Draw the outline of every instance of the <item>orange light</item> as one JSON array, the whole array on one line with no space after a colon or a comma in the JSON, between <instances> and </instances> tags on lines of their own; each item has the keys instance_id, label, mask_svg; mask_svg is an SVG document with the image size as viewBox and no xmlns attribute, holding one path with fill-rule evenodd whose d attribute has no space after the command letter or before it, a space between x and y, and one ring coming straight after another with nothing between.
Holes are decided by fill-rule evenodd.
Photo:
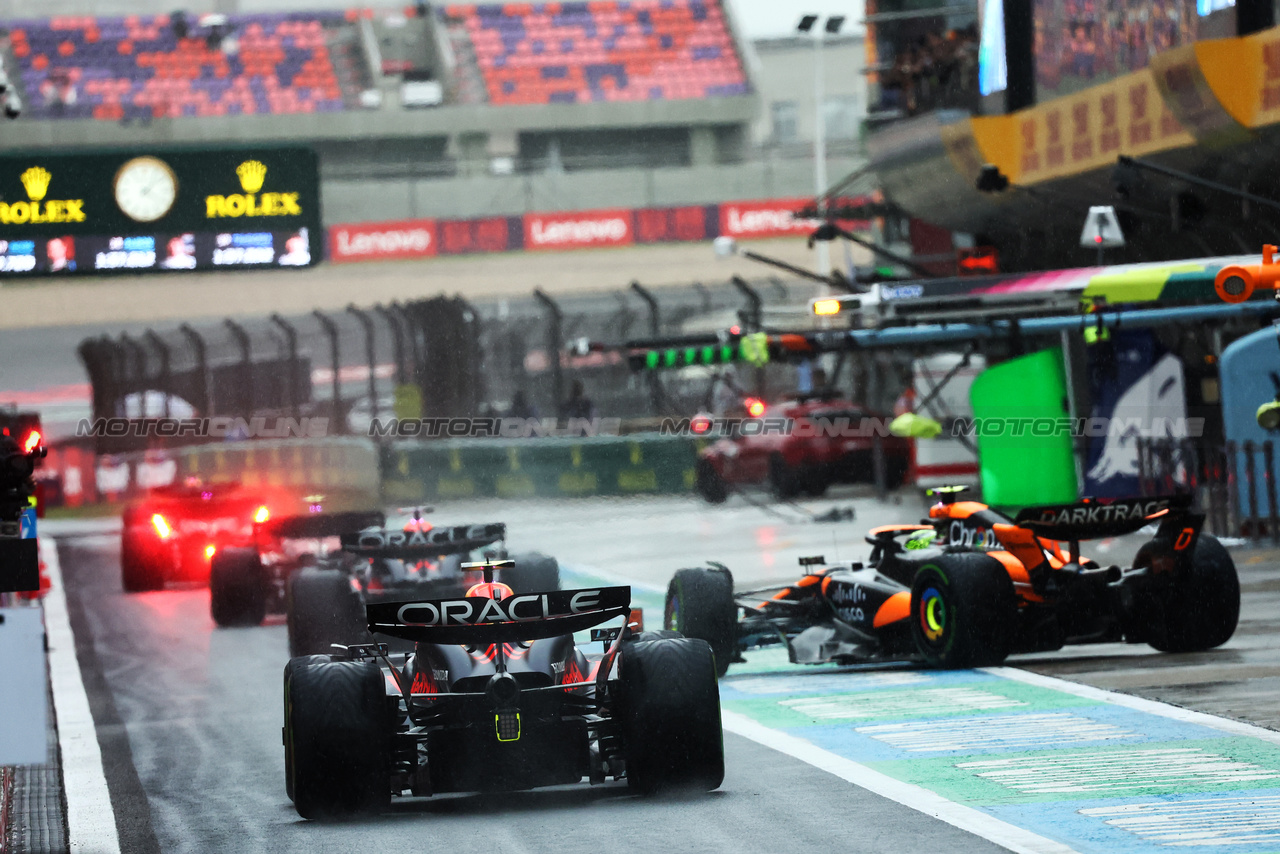
<instances>
[{"instance_id":1,"label":"orange light","mask_svg":"<svg viewBox=\"0 0 1280 854\"><path fill-rule=\"evenodd\" d=\"M745 402L747 412L751 417L756 418L760 417L765 411L765 402L757 398L747 398Z\"/></svg>"},{"instance_id":2,"label":"orange light","mask_svg":"<svg viewBox=\"0 0 1280 854\"><path fill-rule=\"evenodd\" d=\"M820 299L813 302L813 311L815 315L822 316L830 316L838 314L841 309L841 304L839 299Z\"/></svg>"},{"instance_id":3,"label":"orange light","mask_svg":"<svg viewBox=\"0 0 1280 854\"><path fill-rule=\"evenodd\" d=\"M168 538L172 535L172 530L169 524L163 515L156 513L151 518L151 522L159 538L163 540Z\"/></svg>"},{"instance_id":4,"label":"orange light","mask_svg":"<svg viewBox=\"0 0 1280 854\"><path fill-rule=\"evenodd\" d=\"M30 454L40 447L42 439L40 431L33 429L26 436L22 444L24 454Z\"/></svg>"},{"instance_id":5,"label":"orange light","mask_svg":"<svg viewBox=\"0 0 1280 854\"><path fill-rule=\"evenodd\" d=\"M206 560L211 560L216 552L216 546L213 544L207 544L204 550L204 555Z\"/></svg>"},{"instance_id":6,"label":"orange light","mask_svg":"<svg viewBox=\"0 0 1280 854\"><path fill-rule=\"evenodd\" d=\"M258 507L253 518L254 522L260 524L267 522L271 516L267 506L263 505Z\"/></svg>"},{"instance_id":7,"label":"orange light","mask_svg":"<svg viewBox=\"0 0 1280 854\"><path fill-rule=\"evenodd\" d=\"M695 417L690 424L690 428L693 433L700 435L706 433L711 428L712 424L710 418L700 417Z\"/></svg>"}]
</instances>

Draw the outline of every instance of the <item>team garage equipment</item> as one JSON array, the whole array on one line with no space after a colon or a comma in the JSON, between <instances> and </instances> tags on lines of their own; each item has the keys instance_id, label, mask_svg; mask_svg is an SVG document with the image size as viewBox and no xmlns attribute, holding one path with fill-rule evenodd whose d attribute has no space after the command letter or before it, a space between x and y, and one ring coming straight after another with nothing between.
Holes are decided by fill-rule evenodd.
<instances>
[{"instance_id":1,"label":"team garage equipment","mask_svg":"<svg viewBox=\"0 0 1280 854\"><path fill-rule=\"evenodd\" d=\"M711 644L720 675L750 647L784 642L793 664L846 663L890 659L922 659L931 666L946 668L997 665L1009 654L1055 650L1066 644L1113 642L1145 643L1165 652L1199 651L1222 645L1234 634L1241 592L1233 560L1215 537L1200 530L1205 516L1192 510L1185 496L1025 508L1013 520L979 502L954 500L961 487L934 491L941 496L925 524L875 528L867 539L872 549L867 563L828 563L821 557L801 559L805 574L790 586L735 592L731 572L722 565L680 570L671 581L666 598L665 626ZM1139 548L1130 566L1103 566L1080 555L1079 541L1129 534L1156 524L1155 535Z\"/></svg>"},{"instance_id":2,"label":"team garage equipment","mask_svg":"<svg viewBox=\"0 0 1280 854\"><path fill-rule=\"evenodd\" d=\"M511 594L492 582L511 562L484 561L482 590L460 598L368 603L367 630L413 642L414 652L392 656L384 644L335 645L331 654L292 658L284 672L284 737L287 792L304 818L321 818L381 811L395 795L427 796L449 792L522 790L545 786L624 779L633 791L647 793L673 788L712 790L723 780L724 756L715 663L708 643L671 632L637 632L627 586ZM603 642L603 651L586 651L576 645L572 634L618 620L617 628L594 628L590 637Z\"/></svg>"}]
</instances>

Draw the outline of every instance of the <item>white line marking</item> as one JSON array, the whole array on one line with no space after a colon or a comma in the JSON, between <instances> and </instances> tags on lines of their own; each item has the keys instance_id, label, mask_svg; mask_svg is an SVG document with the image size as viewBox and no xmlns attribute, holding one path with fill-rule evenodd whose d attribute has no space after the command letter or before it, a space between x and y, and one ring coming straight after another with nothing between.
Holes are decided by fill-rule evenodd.
<instances>
[{"instance_id":1,"label":"white line marking","mask_svg":"<svg viewBox=\"0 0 1280 854\"><path fill-rule=\"evenodd\" d=\"M1030 750L1133 737L1138 734L1120 727L1067 713L1043 713L1039 714L1003 715L978 718L970 717L882 724L857 727L856 731L897 748L913 752L964 751L970 753L997 748Z\"/></svg>"},{"instance_id":2,"label":"white line marking","mask_svg":"<svg viewBox=\"0 0 1280 854\"><path fill-rule=\"evenodd\" d=\"M942 712L975 711L1023 706L1028 705L1023 701L971 687L954 687L902 691L890 690L869 692L864 694L837 694L796 698L781 700L778 704L799 713L820 720L896 717L915 717Z\"/></svg>"},{"instance_id":3,"label":"white line marking","mask_svg":"<svg viewBox=\"0 0 1280 854\"><path fill-rule=\"evenodd\" d=\"M1143 803L1091 808L1079 811L1083 815L1104 819L1108 824L1133 833L1143 839L1169 846L1188 847L1274 843L1280 839L1280 797L1270 796L1233 797Z\"/></svg>"},{"instance_id":4,"label":"white line marking","mask_svg":"<svg viewBox=\"0 0 1280 854\"><path fill-rule=\"evenodd\" d=\"M95 727L76 653L56 544L51 538L44 536L37 540L52 587L44 599L44 613L49 646L49 672L55 708L67 807L68 836L70 849L98 854L120 854L120 844Z\"/></svg>"},{"instance_id":5,"label":"white line marking","mask_svg":"<svg viewBox=\"0 0 1280 854\"><path fill-rule=\"evenodd\" d=\"M994 675L1029 684L1060 691L1101 703L1124 707L1186 723L1196 724L1218 730L1232 735L1256 738L1275 744L1280 744L1280 732L1255 725L1192 710L1156 701L1026 671L1011 667L994 667L981 669Z\"/></svg>"},{"instance_id":6,"label":"white line marking","mask_svg":"<svg viewBox=\"0 0 1280 854\"><path fill-rule=\"evenodd\" d=\"M1222 755L1191 747L1159 747L1027 757L1017 756L959 763L955 767L1024 794L1079 793L1122 795L1128 790L1157 787L1235 785L1238 789L1252 782L1280 779L1280 771L1269 770L1251 763L1236 761Z\"/></svg>"},{"instance_id":7,"label":"white line marking","mask_svg":"<svg viewBox=\"0 0 1280 854\"><path fill-rule=\"evenodd\" d=\"M800 760L878 795L956 827L1020 854L1075 854L1075 849L998 819L983 812L951 801L922 787L900 781L873 769L820 748L805 740L767 727L739 713L722 710L722 720L726 730Z\"/></svg>"}]
</instances>

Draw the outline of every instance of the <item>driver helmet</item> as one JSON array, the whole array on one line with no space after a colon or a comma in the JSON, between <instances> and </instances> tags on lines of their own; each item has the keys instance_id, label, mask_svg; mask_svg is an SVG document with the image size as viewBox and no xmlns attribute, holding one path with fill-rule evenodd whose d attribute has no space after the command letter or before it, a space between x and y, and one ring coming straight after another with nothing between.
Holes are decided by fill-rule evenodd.
<instances>
[{"instance_id":1,"label":"driver helmet","mask_svg":"<svg viewBox=\"0 0 1280 854\"><path fill-rule=\"evenodd\" d=\"M913 550L925 549L931 547L936 536L936 531L932 529L918 531L907 537L904 544L904 549Z\"/></svg>"},{"instance_id":2,"label":"driver helmet","mask_svg":"<svg viewBox=\"0 0 1280 854\"><path fill-rule=\"evenodd\" d=\"M511 587L501 582L481 582L470 587L466 593L466 597L470 598L477 597L501 600L515 595Z\"/></svg>"}]
</instances>

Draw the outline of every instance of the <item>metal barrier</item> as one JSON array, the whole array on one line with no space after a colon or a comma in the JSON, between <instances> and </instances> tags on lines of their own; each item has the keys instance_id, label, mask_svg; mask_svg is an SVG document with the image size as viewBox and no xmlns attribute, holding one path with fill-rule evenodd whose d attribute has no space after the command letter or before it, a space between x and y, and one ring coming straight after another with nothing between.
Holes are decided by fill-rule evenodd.
<instances>
[{"instance_id":1,"label":"metal barrier","mask_svg":"<svg viewBox=\"0 0 1280 854\"><path fill-rule=\"evenodd\" d=\"M1189 493L1206 515L1206 528L1217 536L1243 536L1257 541L1266 538L1280 546L1280 502L1278 498L1275 443L1271 441L1216 444L1202 444L1190 439L1138 438L1137 442L1139 483L1142 496Z\"/></svg>"}]
</instances>

